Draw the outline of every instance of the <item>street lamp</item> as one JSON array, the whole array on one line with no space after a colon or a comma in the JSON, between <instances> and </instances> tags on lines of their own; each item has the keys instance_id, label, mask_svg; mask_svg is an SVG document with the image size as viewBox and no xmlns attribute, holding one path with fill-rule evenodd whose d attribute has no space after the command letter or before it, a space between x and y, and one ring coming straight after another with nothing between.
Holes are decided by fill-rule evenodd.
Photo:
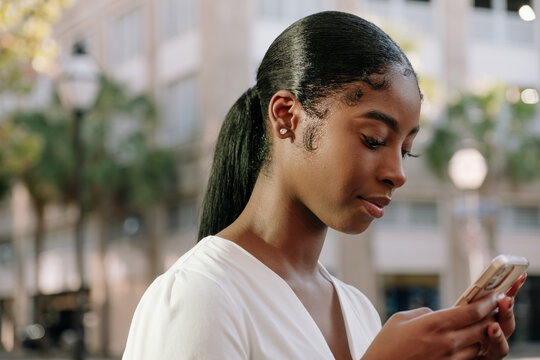
<instances>
[{"instance_id":1,"label":"street lamp","mask_svg":"<svg viewBox=\"0 0 540 360\"><path fill-rule=\"evenodd\" d=\"M83 229L85 212L83 198L83 192L84 146L81 138L82 124L85 112L94 105L100 86L100 75L98 67L88 54L82 42L77 42L73 47L72 53L63 64L62 71L57 80L59 96L62 103L67 109L73 112L74 121L73 134L73 142L75 159L74 180L74 195L78 210L78 214L74 229L74 236L77 270L80 280L80 284L77 294L76 321L77 342L74 351L74 359L79 360L84 359L85 354L83 321L84 307L87 302L85 292L83 248L84 242L84 236Z\"/></svg>"},{"instance_id":2,"label":"street lamp","mask_svg":"<svg viewBox=\"0 0 540 360\"><path fill-rule=\"evenodd\" d=\"M457 188L465 192L466 225L465 230L463 247L467 255L468 259L470 282L480 273L484 266L484 259L486 254L482 228L479 219L479 205L478 190L484 181L488 171L486 160L477 149L468 147L457 151L452 157L449 164L449 174L452 181Z\"/></svg>"},{"instance_id":3,"label":"street lamp","mask_svg":"<svg viewBox=\"0 0 540 360\"><path fill-rule=\"evenodd\" d=\"M487 165L485 160L481 153L476 148L465 148L457 151L452 157L449 164L449 174L454 184L458 189L465 190L478 190L482 184L487 174Z\"/></svg>"},{"instance_id":4,"label":"street lamp","mask_svg":"<svg viewBox=\"0 0 540 360\"><path fill-rule=\"evenodd\" d=\"M524 5L519 8L518 13L521 19L528 22L533 21L537 18L533 9L530 5Z\"/></svg>"}]
</instances>

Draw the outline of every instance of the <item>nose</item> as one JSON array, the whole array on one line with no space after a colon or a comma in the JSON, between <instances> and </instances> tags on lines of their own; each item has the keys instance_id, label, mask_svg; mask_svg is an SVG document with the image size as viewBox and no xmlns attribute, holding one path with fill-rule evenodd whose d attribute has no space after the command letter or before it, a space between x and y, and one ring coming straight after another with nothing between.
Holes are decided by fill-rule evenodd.
<instances>
[{"instance_id":1,"label":"nose","mask_svg":"<svg viewBox=\"0 0 540 360\"><path fill-rule=\"evenodd\" d=\"M403 159L400 151L399 156L393 156L392 159L387 159L381 168L380 177L380 181L389 185L393 188L398 188L402 186L406 183L407 177L403 165Z\"/></svg>"}]
</instances>

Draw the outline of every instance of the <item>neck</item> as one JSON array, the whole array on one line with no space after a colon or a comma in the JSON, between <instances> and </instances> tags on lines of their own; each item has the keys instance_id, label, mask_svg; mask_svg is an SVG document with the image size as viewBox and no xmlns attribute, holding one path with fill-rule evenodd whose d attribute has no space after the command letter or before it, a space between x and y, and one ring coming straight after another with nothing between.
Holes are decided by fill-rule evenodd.
<instances>
[{"instance_id":1,"label":"neck","mask_svg":"<svg viewBox=\"0 0 540 360\"><path fill-rule=\"evenodd\" d=\"M259 176L249 201L244 210L236 221L217 235L221 236L237 243L255 256L287 281L295 281L295 279L317 276L318 272L318 261L325 239L327 228L314 214L296 199L289 197L285 189L281 189L278 183L272 183L272 179L264 176Z\"/></svg>"}]
</instances>

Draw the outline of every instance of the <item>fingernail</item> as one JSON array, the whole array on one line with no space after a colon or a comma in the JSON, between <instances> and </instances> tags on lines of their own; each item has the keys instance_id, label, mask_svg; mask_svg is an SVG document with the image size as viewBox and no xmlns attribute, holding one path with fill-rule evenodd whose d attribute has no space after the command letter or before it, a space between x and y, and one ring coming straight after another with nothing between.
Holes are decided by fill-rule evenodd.
<instances>
[{"instance_id":1,"label":"fingernail","mask_svg":"<svg viewBox=\"0 0 540 360\"><path fill-rule=\"evenodd\" d=\"M494 334L494 337L499 337L502 333L500 326Z\"/></svg>"},{"instance_id":2,"label":"fingernail","mask_svg":"<svg viewBox=\"0 0 540 360\"><path fill-rule=\"evenodd\" d=\"M498 302L504 299L506 295L502 293L498 294L496 297L496 301Z\"/></svg>"}]
</instances>

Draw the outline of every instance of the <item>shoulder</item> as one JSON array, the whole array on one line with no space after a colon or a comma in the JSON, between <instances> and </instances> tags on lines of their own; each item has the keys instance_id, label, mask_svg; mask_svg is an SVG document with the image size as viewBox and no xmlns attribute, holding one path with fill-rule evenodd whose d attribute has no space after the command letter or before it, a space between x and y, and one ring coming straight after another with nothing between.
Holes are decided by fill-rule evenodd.
<instances>
[{"instance_id":1,"label":"shoulder","mask_svg":"<svg viewBox=\"0 0 540 360\"><path fill-rule=\"evenodd\" d=\"M144 359L145 353L148 357L173 359L192 358L219 358L218 353L210 354L214 350L206 348L208 343L214 343L222 355L228 352L240 358L244 357L242 353L247 347L245 343L246 336L242 323L242 310L232 299L226 281L226 271L220 267L219 256L214 254L215 250L207 242L198 244L181 258L165 273L156 279L149 287L141 299L133 318L123 359Z\"/></svg>"},{"instance_id":2,"label":"shoulder","mask_svg":"<svg viewBox=\"0 0 540 360\"><path fill-rule=\"evenodd\" d=\"M228 278L226 255L222 254L223 250L211 236L202 240L184 255L163 274L156 278L146 291L141 300L142 305L149 303L162 306L166 309L180 305L187 306L195 298L204 303L205 299L217 296L223 300L228 301L227 276Z\"/></svg>"}]
</instances>

